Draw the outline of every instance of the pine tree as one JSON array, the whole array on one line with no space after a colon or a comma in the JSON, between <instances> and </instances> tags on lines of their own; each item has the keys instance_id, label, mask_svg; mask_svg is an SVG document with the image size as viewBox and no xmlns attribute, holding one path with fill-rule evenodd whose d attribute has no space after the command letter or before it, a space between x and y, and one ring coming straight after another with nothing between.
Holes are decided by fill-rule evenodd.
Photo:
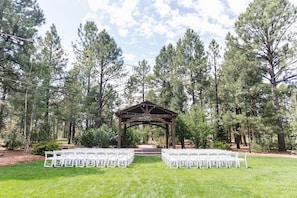
<instances>
[{"instance_id":1,"label":"pine tree","mask_svg":"<svg viewBox=\"0 0 297 198\"><path fill-rule=\"evenodd\" d=\"M188 29L184 37L178 41L176 49L175 63L177 68L178 73L180 73L183 78L182 79L186 89L191 98L192 104L196 104L199 100L202 107L205 102L205 97L204 92L208 83L207 81L208 75L208 70L206 62L206 58L203 44L199 37L192 29Z\"/></svg>"},{"instance_id":2,"label":"pine tree","mask_svg":"<svg viewBox=\"0 0 297 198\"><path fill-rule=\"evenodd\" d=\"M259 66L263 79L266 79L270 83L272 100L274 110L277 115L279 114L281 107L276 92L277 87L282 83L290 80L296 78L296 73L294 73L294 63L296 60L296 55L295 57L297 47L296 36L296 32L294 29L297 19L297 8L287 0L280 1L278 0L254 0L249 6L245 12L240 15L235 25L235 30L240 41L240 47L248 51L251 58L259 60L261 64ZM282 116L279 116L276 120L279 151L286 151L285 139L285 135L283 131L283 125Z\"/></svg>"}]
</instances>

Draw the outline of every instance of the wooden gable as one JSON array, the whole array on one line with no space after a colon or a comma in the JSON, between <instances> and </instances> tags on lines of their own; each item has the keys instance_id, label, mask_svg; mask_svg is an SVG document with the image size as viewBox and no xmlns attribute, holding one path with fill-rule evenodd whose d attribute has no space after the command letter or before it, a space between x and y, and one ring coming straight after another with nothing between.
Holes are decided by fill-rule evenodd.
<instances>
[{"instance_id":1,"label":"wooden gable","mask_svg":"<svg viewBox=\"0 0 297 198\"><path fill-rule=\"evenodd\" d=\"M139 122L148 123L160 122L162 123L169 124L172 122L172 118L175 118L178 114L170 110L164 108L149 101L145 101L143 102L125 109L116 113L116 114L120 119L121 117L121 122L126 123L124 124L131 123Z\"/></svg>"}]
</instances>

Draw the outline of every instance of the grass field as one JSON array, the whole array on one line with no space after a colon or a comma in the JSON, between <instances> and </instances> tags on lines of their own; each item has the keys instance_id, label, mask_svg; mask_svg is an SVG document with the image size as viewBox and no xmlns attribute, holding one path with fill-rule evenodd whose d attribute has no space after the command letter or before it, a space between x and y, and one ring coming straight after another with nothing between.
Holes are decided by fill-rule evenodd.
<instances>
[{"instance_id":1,"label":"grass field","mask_svg":"<svg viewBox=\"0 0 297 198\"><path fill-rule=\"evenodd\" d=\"M6 167L0 167L0 198L29 197L43 198L50 197L69 197L73 198L92 197L143 197L147 198L178 197L226 197L230 198L239 197L254 197L267 197L271 198L276 197L296 197L297 187L297 158L260 157L250 156L248 159L249 168L222 168L218 169L214 168L208 169L204 168L200 169L170 169L162 162L160 156L153 156L147 157L137 156L132 164L127 168L108 168L104 169L98 168L43 168L43 161Z\"/></svg>"}]
</instances>

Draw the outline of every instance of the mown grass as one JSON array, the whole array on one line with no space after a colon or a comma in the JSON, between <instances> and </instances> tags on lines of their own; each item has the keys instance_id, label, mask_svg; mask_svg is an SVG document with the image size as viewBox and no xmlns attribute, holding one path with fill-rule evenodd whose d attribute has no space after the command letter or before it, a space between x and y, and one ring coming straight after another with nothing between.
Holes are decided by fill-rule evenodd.
<instances>
[{"instance_id":1,"label":"mown grass","mask_svg":"<svg viewBox=\"0 0 297 198\"><path fill-rule=\"evenodd\" d=\"M261 157L248 157L249 168L234 168L208 169L204 168L200 169L170 169L162 162L160 156L155 156L145 157L137 156L132 165L125 169L121 168L43 168L43 161L0 168L0 197L34 197L38 198L55 197L125 197L150 197L154 198L167 197L240 197L267 197L271 198L276 197L296 197L297 165L297 159L293 158Z\"/></svg>"}]
</instances>

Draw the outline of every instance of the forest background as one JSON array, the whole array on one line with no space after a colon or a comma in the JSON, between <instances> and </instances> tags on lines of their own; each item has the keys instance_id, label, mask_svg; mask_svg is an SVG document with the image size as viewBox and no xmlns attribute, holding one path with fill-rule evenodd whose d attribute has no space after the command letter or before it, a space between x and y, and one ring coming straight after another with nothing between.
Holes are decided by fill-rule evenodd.
<instances>
[{"instance_id":1,"label":"forest background","mask_svg":"<svg viewBox=\"0 0 297 198\"><path fill-rule=\"evenodd\" d=\"M238 18L235 23L235 32L226 34L226 48L222 49L214 39L205 46L198 33L191 29L187 29L183 37L176 43L164 45L155 59L155 64L151 67L145 59L139 61L138 66L133 66L133 75L128 75L124 62L122 49L106 30L99 31L95 22L91 21L78 25L77 40L73 41L73 50L75 59L71 68L67 68L68 58L67 51L62 47L60 38L54 23L44 35L38 35L38 27L44 23L45 15L35 0L0 0L0 99L0 134L5 146L12 150L22 145L27 152L33 144L45 141L55 141L67 138L67 142L89 146L108 147L117 145L117 120L114 113L124 108L148 100L179 114L176 126L178 143L184 145L184 140L190 140L195 148L206 148L212 145L227 147L233 140L239 149L241 144L248 145L255 151L264 151L275 149L281 151L294 150L296 146L296 87L295 82L297 73L296 66L296 32L297 8L287 0L254 0ZM148 125L128 129L128 145L132 147L140 143L146 143L153 138L158 146L164 145L164 130Z\"/></svg>"}]
</instances>

